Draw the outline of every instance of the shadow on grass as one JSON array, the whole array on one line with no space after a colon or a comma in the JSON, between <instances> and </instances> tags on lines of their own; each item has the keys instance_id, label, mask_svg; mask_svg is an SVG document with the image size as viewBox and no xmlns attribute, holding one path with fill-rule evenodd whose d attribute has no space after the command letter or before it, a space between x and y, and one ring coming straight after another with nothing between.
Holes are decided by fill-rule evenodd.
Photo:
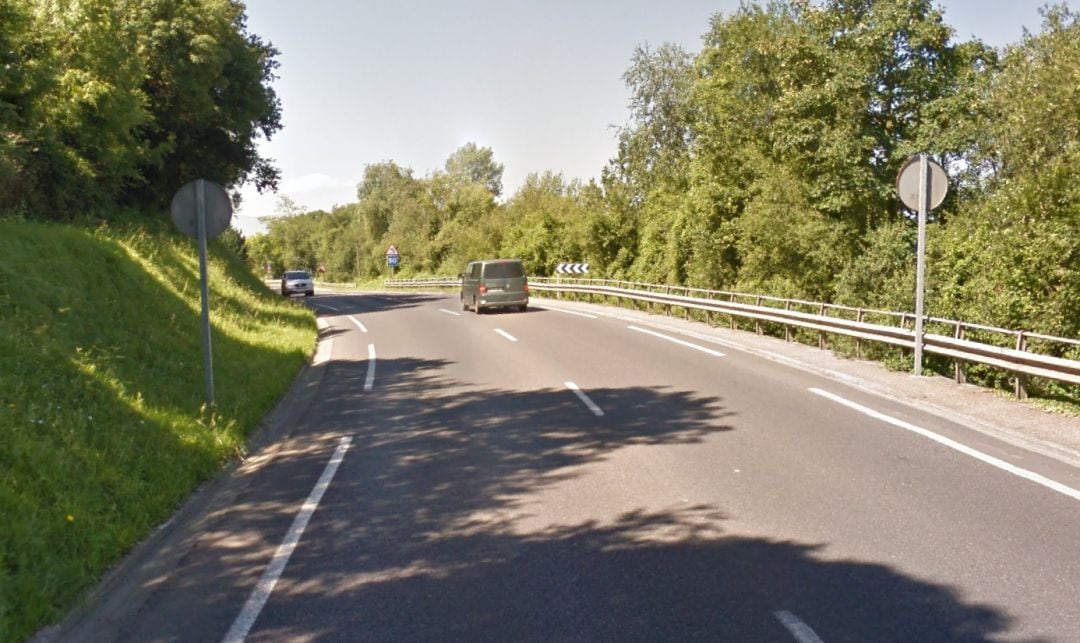
<instances>
[{"instance_id":1,"label":"shadow on grass","mask_svg":"<svg viewBox=\"0 0 1080 643\"><path fill-rule=\"evenodd\" d=\"M219 412L213 427L199 411L204 401L198 267L185 246L171 237L122 239L64 226L25 226L7 267L21 275L19 280L5 280L4 315L0 322L0 478L0 509L7 518L0 530L0 640L19 638L63 614L77 596L125 552L173 511L178 503L242 446L244 435L277 401L306 359L306 346L279 350L271 346L255 346L215 327L213 339ZM215 284L235 296L212 296L212 319L216 325L225 317L270 328L280 323L303 332L311 317L309 311L285 309L269 298L253 297L224 280L251 281L235 258L217 256Z\"/></svg>"},{"instance_id":2,"label":"shadow on grass","mask_svg":"<svg viewBox=\"0 0 1080 643\"><path fill-rule=\"evenodd\" d=\"M352 446L249 640L393 640L792 640L775 613L788 610L807 620L826 641L983 640L1007 629L1009 617L993 608L967 604L952 589L920 581L882 565L826 560L817 554L823 545L731 535L723 508L708 504L614 510L604 519L596 501L588 502L599 469L624 466L626 449L665 445L695 445L737 432L736 418L719 399L663 388L597 389L588 394L611 414L597 419L567 390L520 391L467 385L447 376L448 362L401 359L380 361L377 392L363 393L366 362L332 362L324 380L322 398L273 463L217 522L183 569L163 580L152 612L144 612L130 639L182 636L190 618L227 629L267 564L267 550L281 539L341 435L353 435ZM210 628L198 635L218 639L223 632ZM182 604L184 619L169 616Z\"/></svg>"}]
</instances>

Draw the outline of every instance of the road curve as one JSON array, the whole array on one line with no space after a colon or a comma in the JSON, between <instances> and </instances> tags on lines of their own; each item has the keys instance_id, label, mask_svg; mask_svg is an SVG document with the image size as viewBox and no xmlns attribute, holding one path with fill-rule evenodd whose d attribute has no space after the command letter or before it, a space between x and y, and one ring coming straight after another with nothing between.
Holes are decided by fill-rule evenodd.
<instances>
[{"instance_id":1,"label":"road curve","mask_svg":"<svg viewBox=\"0 0 1080 643\"><path fill-rule=\"evenodd\" d=\"M299 382L272 440L171 527L52 637L65 640L659 640L686 639L795 641L1076 640L1080 635L1080 496L1080 471L1068 462L1014 446L944 417L743 349L703 328L692 335L658 317L609 314L597 307L542 300L525 313L465 314L454 295L336 294L308 298L321 317L319 364Z\"/></svg>"}]
</instances>

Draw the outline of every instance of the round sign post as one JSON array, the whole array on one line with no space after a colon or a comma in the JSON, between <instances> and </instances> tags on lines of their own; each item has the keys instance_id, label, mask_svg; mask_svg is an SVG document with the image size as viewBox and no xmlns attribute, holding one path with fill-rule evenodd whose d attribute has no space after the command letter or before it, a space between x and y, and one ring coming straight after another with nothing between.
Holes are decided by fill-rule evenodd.
<instances>
[{"instance_id":1,"label":"round sign post","mask_svg":"<svg viewBox=\"0 0 1080 643\"><path fill-rule=\"evenodd\" d=\"M926 153L921 153L908 159L901 167L897 180L897 188L903 204L918 212L917 257L914 364L914 374L921 377L924 334L925 256L927 215L930 210L939 206L943 201L948 189L948 178L943 168L937 163L930 159Z\"/></svg>"},{"instance_id":2,"label":"round sign post","mask_svg":"<svg viewBox=\"0 0 1080 643\"><path fill-rule=\"evenodd\" d=\"M216 237L227 229L232 215L232 203L224 189L215 183L202 179L187 183L177 191L172 200L170 210L174 222L182 232L197 239L199 255L202 313L204 378L207 405L214 406L214 392L211 341L211 331L209 315L209 295L207 269L207 239Z\"/></svg>"}]
</instances>

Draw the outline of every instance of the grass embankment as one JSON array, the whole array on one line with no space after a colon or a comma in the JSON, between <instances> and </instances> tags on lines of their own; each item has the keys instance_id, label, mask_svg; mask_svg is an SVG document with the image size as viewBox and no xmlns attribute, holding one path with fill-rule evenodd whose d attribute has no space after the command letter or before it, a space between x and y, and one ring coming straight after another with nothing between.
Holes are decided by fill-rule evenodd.
<instances>
[{"instance_id":1,"label":"grass embankment","mask_svg":"<svg viewBox=\"0 0 1080 643\"><path fill-rule=\"evenodd\" d=\"M316 330L312 312L271 293L233 254L212 242L210 251L211 315L217 409L204 409L198 258L194 242L170 231L76 227L22 222L0 222L0 517L0 641L21 641L43 626L61 619L78 598L121 556L173 512L186 495L244 450L245 438L284 393L314 347Z\"/></svg>"}]
</instances>

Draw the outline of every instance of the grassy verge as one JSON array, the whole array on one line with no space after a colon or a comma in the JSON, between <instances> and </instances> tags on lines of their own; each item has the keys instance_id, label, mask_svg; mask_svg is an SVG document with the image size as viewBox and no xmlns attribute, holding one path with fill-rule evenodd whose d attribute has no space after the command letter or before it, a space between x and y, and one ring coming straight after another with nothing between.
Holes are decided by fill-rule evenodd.
<instances>
[{"instance_id":1,"label":"grassy verge","mask_svg":"<svg viewBox=\"0 0 1080 643\"><path fill-rule=\"evenodd\" d=\"M60 618L109 566L171 514L186 495L244 449L245 438L283 394L315 345L315 319L307 309L274 295L228 251L211 243L210 265L212 334L217 407L204 409L198 265L194 242L169 231L151 232L135 228L86 228L22 222L0 222L0 516L0 641L19 641Z\"/></svg>"}]
</instances>

